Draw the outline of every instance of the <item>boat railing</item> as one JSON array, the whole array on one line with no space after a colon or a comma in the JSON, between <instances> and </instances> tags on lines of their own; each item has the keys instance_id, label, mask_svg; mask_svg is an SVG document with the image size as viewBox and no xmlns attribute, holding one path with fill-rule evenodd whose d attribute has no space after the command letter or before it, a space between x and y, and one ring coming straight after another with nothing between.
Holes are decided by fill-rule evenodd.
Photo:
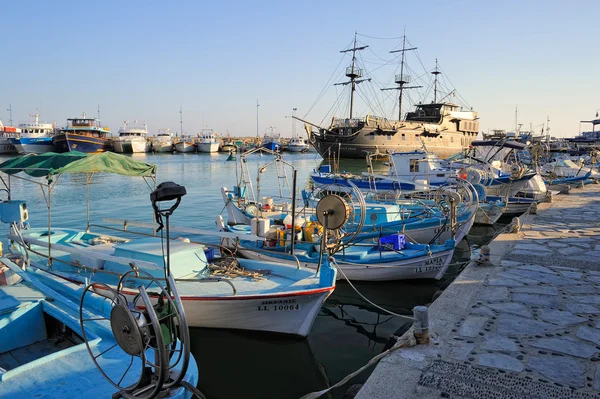
<instances>
[{"instance_id":1,"label":"boat railing","mask_svg":"<svg viewBox=\"0 0 600 399\"><path fill-rule=\"evenodd\" d=\"M331 128L357 127L361 124L365 122L365 118L354 118L350 119L348 118L334 118L332 122Z\"/></svg>"}]
</instances>

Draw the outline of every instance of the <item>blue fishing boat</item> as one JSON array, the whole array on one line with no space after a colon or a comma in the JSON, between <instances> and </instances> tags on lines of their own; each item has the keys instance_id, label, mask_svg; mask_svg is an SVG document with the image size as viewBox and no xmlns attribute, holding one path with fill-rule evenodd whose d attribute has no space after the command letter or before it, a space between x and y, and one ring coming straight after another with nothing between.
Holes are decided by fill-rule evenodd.
<instances>
[{"instance_id":1,"label":"blue fishing boat","mask_svg":"<svg viewBox=\"0 0 600 399\"><path fill-rule=\"evenodd\" d=\"M95 118L87 118L84 112L82 118L67 119L67 126L52 138L52 140L57 152L62 153L64 152L75 151L86 153L94 153L107 151L111 149L112 145L108 136L110 129L106 127L101 126L99 119Z\"/></svg>"},{"instance_id":2,"label":"blue fishing boat","mask_svg":"<svg viewBox=\"0 0 600 399\"><path fill-rule=\"evenodd\" d=\"M452 258L455 246L455 240L449 240L441 245L433 245L406 243L399 249L393 247L378 244L378 235L369 242L365 239L353 243L334 255L335 263L341 271L336 278L363 281L383 281L413 279L440 279L445 273ZM313 269L317 269L319 262L319 245L312 242L299 242L295 244L294 255L296 259L290 256L289 252L290 246L289 242L281 246L266 247L263 243L256 243L256 241L240 241L237 248L243 256L253 259L295 265L297 260L301 266Z\"/></svg>"},{"instance_id":3,"label":"blue fishing boat","mask_svg":"<svg viewBox=\"0 0 600 399\"><path fill-rule=\"evenodd\" d=\"M312 270L267 262L236 258L229 256L215 257L214 248L183 238L179 240L167 240L171 262L170 268L191 326L268 331L303 336L308 334L322 304L335 288L336 270L325 261L318 274ZM121 225L122 229L111 226L91 225L88 217L86 230L56 227L26 228L27 210L25 201L13 201L9 204L22 212L20 221L11 225L9 250L26 261L42 273L52 274L62 280L83 285L90 281L100 283L112 289L119 286L119 279L133 268L160 280L167 257L162 249L165 242L159 237L151 237L135 230L136 226L142 229L157 229L157 224L107 219L105 223ZM115 153L86 154L85 153L32 155L0 163L0 171L9 175L7 179L19 177L18 173L23 172L31 176L48 178L48 183L39 183L46 196L50 195L49 185L58 175L70 173L113 173L146 178L150 186L155 180L156 167ZM236 238L235 234L172 227L170 231L176 231L181 234L221 236L225 238ZM122 294L129 299L135 297L135 292L126 291ZM93 230L106 228L110 235Z\"/></svg>"},{"instance_id":4,"label":"blue fishing boat","mask_svg":"<svg viewBox=\"0 0 600 399\"><path fill-rule=\"evenodd\" d=\"M1 258L3 273L12 275L13 285L0 286L0 398L33 398L42 396L49 399L90 397L102 398L145 393L167 398L189 399L193 393L184 387L195 387L198 381L198 369L194 358L189 352L189 340L184 347L181 342L161 329L158 323L150 323L160 328L151 332L146 328L145 332L155 340L153 345L149 340L145 345L136 345L145 341L136 339L135 335L122 332L126 325L139 335L141 331L125 319L135 314L146 320L144 314L157 313L152 311L128 311L116 301L94 293L92 289L84 290L81 286L65 282L55 282L56 278L50 274L41 275L34 269L24 270L7 259ZM170 362L166 356L172 350L186 352L181 356L174 355ZM164 378L165 374L160 368L166 370L169 365L171 379ZM142 379L160 375L164 376L162 380ZM7 209L3 209L3 217L7 218ZM166 357L155 357L155 351ZM157 342L173 344L169 345L156 344Z\"/></svg>"},{"instance_id":5,"label":"blue fishing boat","mask_svg":"<svg viewBox=\"0 0 600 399\"><path fill-rule=\"evenodd\" d=\"M506 172L483 161L479 160L473 163L459 161L455 158L450 162L442 162L436 155L420 150L408 152L395 152L390 155L390 171L385 175L366 172L360 175L343 172L339 173L332 173L330 165L322 165L310 175L318 188L333 184L338 185L347 191L351 190L353 185L365 192L399 192L408 193L414 191L425 191L435 189L440 186L455 182L459 179L468 179L471 183L482 184L490 194L498 195L507 193L513 197L531 179L535 176L536 172L522 169ZM376 153L367 156L367 162L368 170L373 171L372 158L382 157Z\"/></svg>"},{"instance_id":6,"label":"blue fishing boat","mask_svg":"<svg viewBox=\"0 0 600 399\"><path fill-rule=\"evenodd\" d=\"M274 128L272 126L270 129L270 133L265 133L262 144L262 147L271 151L277 152L281 150L281 142L280 135L273 132Z\"/></svg>"},{"instance_id":7,"label":"blue fishing boat","mask_svg":"<svg viewBox=\"0 0 600 399\"><path fill-rule=\"evenodd\" d=\"M29 115L35 119L31 122L20 123L19 126L20 132L17 137L11 139L18 153L23 154L37 153L38 154L55 151L52 139L55 133L54 125L50 123L39 123L39 114L36 113Z\"/></svg>"}]
</instances>

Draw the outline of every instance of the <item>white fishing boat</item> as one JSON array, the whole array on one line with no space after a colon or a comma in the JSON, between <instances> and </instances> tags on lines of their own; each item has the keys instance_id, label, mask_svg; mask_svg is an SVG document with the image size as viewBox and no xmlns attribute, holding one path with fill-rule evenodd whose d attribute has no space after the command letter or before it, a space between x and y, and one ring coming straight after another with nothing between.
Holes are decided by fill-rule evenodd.
<instances>
[{"instance_id":1,"label":"white fishing boat","mask_svg":"<svg viewBox=\"0 0 600 399\"><path fill-rule=\"evenodd\" d=\"M134 268L161 281L165 264L169 265L190 326L199 327L242 329L275 332L303 336L308 334L322 304L335 288L336 270L325 261L318 274L308 269L274 263L226 257L211 259L214 249L185 239L169 239L169 231L191 235L206 234L235 239L235 234L210 232L193 229L167 227L167 245L160 237L136 236L135 227L155 229L161 226L155 223L148 224L129 220L106 219L106 223L123 225L122 235L107 235L91 231L103 227L98 225L92 226L88 217L86 229L80 230L56 226L39 228L23 228L28 218L25 202L13 200L0 205L19 215L19 222L2 220L11 224L10 250L43 274L50 274L63 280L82 285L90 281L116 290L120 279ZM155 167L115 153L89 155L73 155L66 159L66 155L55 154L52 159L44 158L45 169L29 167L35 159L13 159L0 165L0 170L13 178L21 171L40 177L46 176L56 180L58 175L69 173L112 173L141 176L155 183ZM49 183L39 183L46 197L50 196ZM122 294L132 299L136 293L126 288ZM112 234L120 230L108 226ZM162 250L164 244L167 248L166 255ZM180 196L171 211L179 204ZM170 226L167 217L166 226Z\"/></svg>"},{"instance_id":2,"label":"white fishing boat","mask_svg":"<svg viewBox=\"0 0 600 399\"><path fill-rule=\"evenodd\" d=\"M159 129L154 141L152 143L152 151L156 153L172 153L174 150L173 140L173 136L170 129Z\"/></svg>"},{"instance_id":3,"label":"white fishing boat","mask_svg":"<svg viewBox=\"0 0 600 399\"><path fill-rule=\"evenodd\" d=\"M338 280L375 281L385 281L415 279L440 279L445 273L453 256L455 245L454 240L450 240L442 245L407 244L399 251L374 244L361 243L350 246L334 256L337 267L341 269L337 276ZM285 246L278 251L256 251L252 242L242 240L237 247L238 251L246 258L280 263L293 266L298 262L301 266L317 270L318 266L319 246L313 243L297 242L294 252L295 259L285 252Z\"/></svg>"},{"instance_id":4,"label":"white fishing boat","mask_svg":"<svg viewBox=\"0 0 600 399\"><path fill-rule=\"evenodd\" d=\"M220 152L230 153L235 152L237 151L237 147L235 143L231 137L229 133L227 133L223 139L222 143L219 149Z\"/></svg>"},{"instance_id":5,"label":"white fishing boat","mask_svg":"<svg viewBox=\"0 0 600 399\"><path fill-rule=\"evenodd\" d=\"M213 153L219 151L219 143L217 140L215 132L211 129L203 129L199 135L199 139L196 143L196 145L198 152L207 153Z\"/></svg>"},{"instance_id":6,"label":"white fishing boat","mask_svg":"<svg viewBox=\"0 0 600 399\"><path fill-rule=\"evenodd\" d=\"M18 153L23 154L35 153L38 154L55 151L55 148L52 139L56 132L54 125L50 123L39 123L39 113L31 114L30 115L34 120L30 122L24 122L19 124L20 132L17 137L12 140Z\"/></svg>"},{"instance_id":7,"label":"white fishing boat","mask_svg":"<svg viewBox=\"0 0 600 399\"><path fill-rule=\"evenodd\" d=\"M196 152L196 146L194 142L188 137L182 137L181 140L175 143L175 148L176 152L181 153L189 153Z\"/></svg>"},{"instance_id":8,"label":"white fishing boat","mask_svg":"<svg viewBox=\"0 0 600 399\"><path fill-rule=\"evenodd\" d=\"M308 151L309 145L306 139L302 137L298 136L294 136L290 141L288 145L288 151L293 152L304 152Z\"/></svg>"},{"instance_id":9,"label":"white fishing boat","mask_svg":"<svg viewBox=\"0 0 600 399\"><path fill-rule=\"evenodd\" d=\"M123 127L118 131L119 135L117 138L113 139L113 143L114 151L118 153L143 153L151 151L151 145L147 138L148 134L146 123L138 124L136 120L132 125L126 120Z\"/></svg>"}]
</instances>

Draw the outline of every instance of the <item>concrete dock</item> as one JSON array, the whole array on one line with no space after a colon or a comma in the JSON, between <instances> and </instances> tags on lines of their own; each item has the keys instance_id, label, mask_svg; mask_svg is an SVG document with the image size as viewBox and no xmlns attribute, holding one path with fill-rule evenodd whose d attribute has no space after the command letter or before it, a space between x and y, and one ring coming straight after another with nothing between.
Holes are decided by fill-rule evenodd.
<instances>
[{"instance_id":1,"label":"concrete dock","mask_svg":"<svg viewBox=\"0 0 600 399\"><path fill-rule=\"evenodd\" d=\"M431 340L429 344L400 349L383 358L356 397L360 399L391 398L596 398L600 397L600 185L593 184L554 198L552 203L538 205L538 215L522 215L523 226L520 233L499 235L490 245L492 266L480 266L472 262L429 308Z\"/></svg>"}]
</instances>

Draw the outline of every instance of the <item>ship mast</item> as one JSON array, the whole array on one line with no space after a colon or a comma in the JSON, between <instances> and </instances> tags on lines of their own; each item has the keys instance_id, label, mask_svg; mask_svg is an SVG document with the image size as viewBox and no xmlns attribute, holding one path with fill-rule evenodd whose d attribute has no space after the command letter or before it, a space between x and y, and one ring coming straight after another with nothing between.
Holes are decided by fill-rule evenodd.
<instances>
[{"instance_id":1,"label":"ship mast","mask_svg":"<svg viewBox=\"0 0 600 399\"><path fill-rule=\"evenodd\" d=\"M36 107L36 112L30 114L30 117L34 118L35 124L36 125L38 125L39 121L39 119L40 113L39 115L38 110Z\"/></svg>"},{"instance_id":2,"label":"ship mast","mask_svg":"<svg viewBox=\"0 0 600 399\"><path fill-rule=\"evenodd\" d=\"M438 68L438 60L436 57L436 63L435 70L430 74L433 74L435 78L434 81L434 99L433 104L437 103L437 93L438 77L441 73Z\"/></svg>"},{"instance_id":3,"label":"ship mast","mask_svg":"<svg viewBox=\"0 0 600 399\"><path fill-rule=\"evenodd\" d=\"M407 48L405 47L406 43L406 29L404 29L403 46L401 50L393 50L389 53L395 53L402 52L401 63L401 69L400 74L395 76L395 81L398 85L398 87L390 88L385 88L381 89L382 91L389 90L399 90L399 95L398 104L399 108L398 113L398 120L401 121L402 119L402 107L403 89L421 88L423 86L406 86L404 85L411 82L411 76L404 74L405 54L408 51L412 51L417 49L417 47Z\"/></svg>"},{"instance_id":4,"label":"ship mast","mask_svg":"<svg viewBox=\"0 0 600 399\"><path fill-rule=\"evenodd\" d=\"M363 75L363 71L359 68L356 67L356 51L364 50L368 47L368 45L357 47L357 34L355 31L355 35L353 48L345 50L340 51L340 53L344 53L352 51L352 59L351 66L346 68L346 75L351 81L346 82L337 83L333 85L346 85L351 84L351 88L350 109L349 118L352 119L353 107L353 103L354 95L356 84L360 83L364 81L370 81L370 78L366 79L360 79Z\"/></svg>"}]
</instances>

